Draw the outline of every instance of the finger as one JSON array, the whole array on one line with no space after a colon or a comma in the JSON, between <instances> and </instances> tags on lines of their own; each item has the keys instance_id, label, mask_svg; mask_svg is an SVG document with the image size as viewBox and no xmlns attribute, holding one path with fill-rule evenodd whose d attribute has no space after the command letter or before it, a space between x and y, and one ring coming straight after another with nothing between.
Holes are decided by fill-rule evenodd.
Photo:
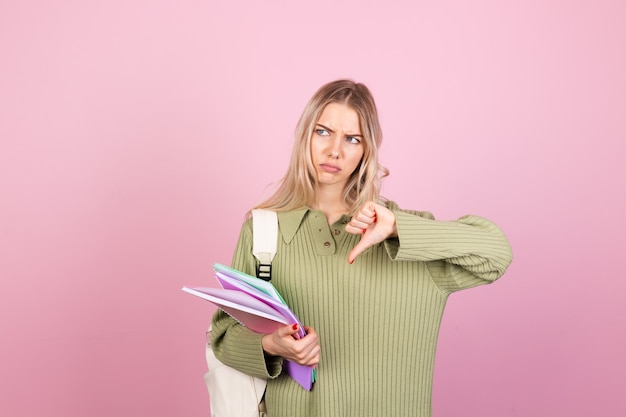
<instances>
[{"instance_id":1,"label":"finger","mask_svg":"<svg viewBox=\"0 0 626 417\"><path fill-rule=\"evenodd\" d=\"M312 332L308 332L306 337L297 342L299 346L294 351L297 362L303 365L311 366L315 366L319 362L321 349L319 343L317 336L314 331Z\"/></svg>"},{"instance_id":2,"label":"finger","mask_svg":"<svg viewBox=\"0 0 626 417\"><path fill-rule=\"evenodd\" d=\"M293 324L291 325L283 326L279 327L276 331L278 336L280 337L293 336L293 335L298 333L299 328L298 324Z\"/></svg>"},{"instance_id":3,"label":"finger","mask_svg":"<svg viewBox=\"0 0 626 417\"><path fill-rule=\"evenodd\" d=\"M318 344L310 349L305 351L299 352L294 354L289 358L302 365L310 366L314 366L318 364L320 359L320 348Z\"/></svg>"},{"instance_id":4,"label":"finger","mask_svg":"<svg viewBox=\"0 0 626 417\"><path fill-rule=\"evenodd\" d=\"M365 208L359 212L352 218L352 222L359 222L363 223L370 224L374 222L376 218L376 211Z\"/></svg>"},{"instance_id":5,"label":"finger","mask_svg":"<svg viewBox=\"0 0 626 417\"><path fill-rule=\"evenodd\" d=\"M312 337L318 338L316 337L318 337L316 332L314 328L309 326L303 326L306 333Z\"/></svg>"},{"instance_id":6,"label":"finger","mask_svg":"<svg viewBox=\"0 0 626 417\"><path fill-rule=\"evenodd\" d=\"M365 239L361 239L361 241L353 248L349 254L348 259L348 261L351 265L357 257L367 249L367 248L372 245L368 243Z\"/></svg>"},{"instance_id":7,"label":"finger","mask_svg":"<svg viewBox=\"0 0 626 417\"><path fill-rule=\"evenodd\" d=\"M363 207L361 211L365 213L368 213L370 216L376 212L376 206L374 202L372 201L368 201Z\"/></svg>"},{"instance_id":8,"label":"finger","mask_svg":"<svg viewBox=\"0 0 626 417\"><path fill-rule=\"evenodd\" d=\"M352 219L350 223L353 226L361 228L366 228L375 223L376 222L376 218L377 217L374 216L370 217L363 217L359 219Z\"/></svg>"},{"instance_id":9,"label":"finger","mask_svg":"<svg viewBox=\"0 0 626 417\"><path fill-rule=\"evenodd\" d=\"M364 206L353 216L351 220L346 227L346 231L350 233L356 234L361 233L371 225L377 221L376 206L371 202Z\"/></svg>"},{"instance_id":10,"label":"finger","mask_svg":"<svg viewBox=\"0 0 626 417\"><path fill-rule=\"evenodd\" d=\"M301 364L308 366L315 366L319 363L321 354L320 356L321 349L319 345L316 345L309 353L306 358L303 359L303 363Z\"/></svg>"},{"instance_id":11,"label":"finger","mask_svg":"<svg viewBox=\"0 0 626 417\"><path fill-rule=\"evenodd\" d=\"M362 216L358 218L353 218L346 226L346 231L350 230L351 233L357 233L361 232L365 229L369 228L370 226L376 222L376 216L372 216L368 217Z\"/></svg>"},{"instance_id":12,"label":"finger","mask_svg":"<svg viewBox=\"0 0 626 417\"><path fill-rule=\"evenodd\" d=\"M368 226L367 225L363 226L355 226L349 223L349 224L346 225L345 230L347 233L356 234L362 234L364 231Z\"/></svg>"}]
</instances>

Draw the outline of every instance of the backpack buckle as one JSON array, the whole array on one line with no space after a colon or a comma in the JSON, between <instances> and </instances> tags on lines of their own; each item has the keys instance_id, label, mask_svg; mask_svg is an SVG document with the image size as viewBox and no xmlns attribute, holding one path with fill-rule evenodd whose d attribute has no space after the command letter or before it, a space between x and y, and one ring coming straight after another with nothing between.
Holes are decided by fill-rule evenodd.
<instances>
[{"instance_id":1,"label":"backpack buckle","mask_svg":"<svg viewBox=\"0 0 626 417\"><path fill-rule=\"evenodd\" d=\"M267 264L259 263L257 266L256 273L257 277L266 281L271 281L272 266L271 264Z\"/></svg>"}]
</instances>

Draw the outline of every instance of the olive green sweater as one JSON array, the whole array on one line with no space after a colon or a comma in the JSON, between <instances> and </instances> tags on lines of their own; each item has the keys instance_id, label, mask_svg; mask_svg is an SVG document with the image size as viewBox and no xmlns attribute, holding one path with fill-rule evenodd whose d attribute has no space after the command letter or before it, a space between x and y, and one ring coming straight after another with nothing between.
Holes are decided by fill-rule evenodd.
<instances>
[{"instance_id":1,"label":"olive green sweater","mask_svg":"<svg viewBox=\"0 0 626 417\"><path fill-rule=\"evenodd\" d=\"M285 213L278 213L280 238L272 265L272 282L304 324L313 327L318 334L321 350L317 381L309 392L281 371L282 358L265 356L261 346L261 336L245 328L220 310L213 316L213 347L218 360L252 375L269 378L265 402L270 417L356 416L361 417L430 417L433 370L438 333L447 298L452 292L492 282L503 274L512 260L512 253L506 237L495 224L479 216L466 216L454 221L436 221L430 213L400 210L393 202L387 202L388 207L396 214L398 236L368 249L350 265L347 261L348 254L361 237L345 232L346 216L330 226L322 212L305 208ZM231 266L251 275L255 275L256 261L252 254L252 226L250 219L244 223Z\"/></svg>"}]
</instances>

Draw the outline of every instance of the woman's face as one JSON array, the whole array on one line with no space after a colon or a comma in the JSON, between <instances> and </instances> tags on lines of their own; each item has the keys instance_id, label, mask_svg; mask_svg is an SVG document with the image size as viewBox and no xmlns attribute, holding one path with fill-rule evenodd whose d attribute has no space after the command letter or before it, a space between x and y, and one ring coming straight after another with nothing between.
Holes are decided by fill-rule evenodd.
<instances>
[{"instance_id":1,"label":"woman's face","mask_svg":"<svg viewBox=\"0 0 626 417\"><path fill-rule=\"evenodd\" d=\"M338 190L342 190L351 175L359 164L364 153L363 138L360 128L359 117L355 110L345 104L335 103L330 103L324 109L314 128L311 140L311 149L312 161L317 173L319 187L336 186Z\"/></svg>"}]
</instances>

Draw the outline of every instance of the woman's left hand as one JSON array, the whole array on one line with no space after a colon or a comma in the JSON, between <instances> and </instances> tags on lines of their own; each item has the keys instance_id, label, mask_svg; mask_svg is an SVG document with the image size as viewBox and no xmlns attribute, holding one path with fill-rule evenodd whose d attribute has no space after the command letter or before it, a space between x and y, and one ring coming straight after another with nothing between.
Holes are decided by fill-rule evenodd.
<instances>
[{"instance_id":1,"label":"woman's left hand","mask_svg":"<svg viewBox=\"0 0 626 417\"><path fill-rule=\"evenodd\" d=\"M352 264L355 258L371 246L383 241L388 238L397 236L396 220L395 215L392 211L381 205L373 202L369 202L361 207L346 226L345 230L349 233L358 234L362 235L360 242L353 248L348 257L348 262Z\"/></svg>"}]
</instances>

